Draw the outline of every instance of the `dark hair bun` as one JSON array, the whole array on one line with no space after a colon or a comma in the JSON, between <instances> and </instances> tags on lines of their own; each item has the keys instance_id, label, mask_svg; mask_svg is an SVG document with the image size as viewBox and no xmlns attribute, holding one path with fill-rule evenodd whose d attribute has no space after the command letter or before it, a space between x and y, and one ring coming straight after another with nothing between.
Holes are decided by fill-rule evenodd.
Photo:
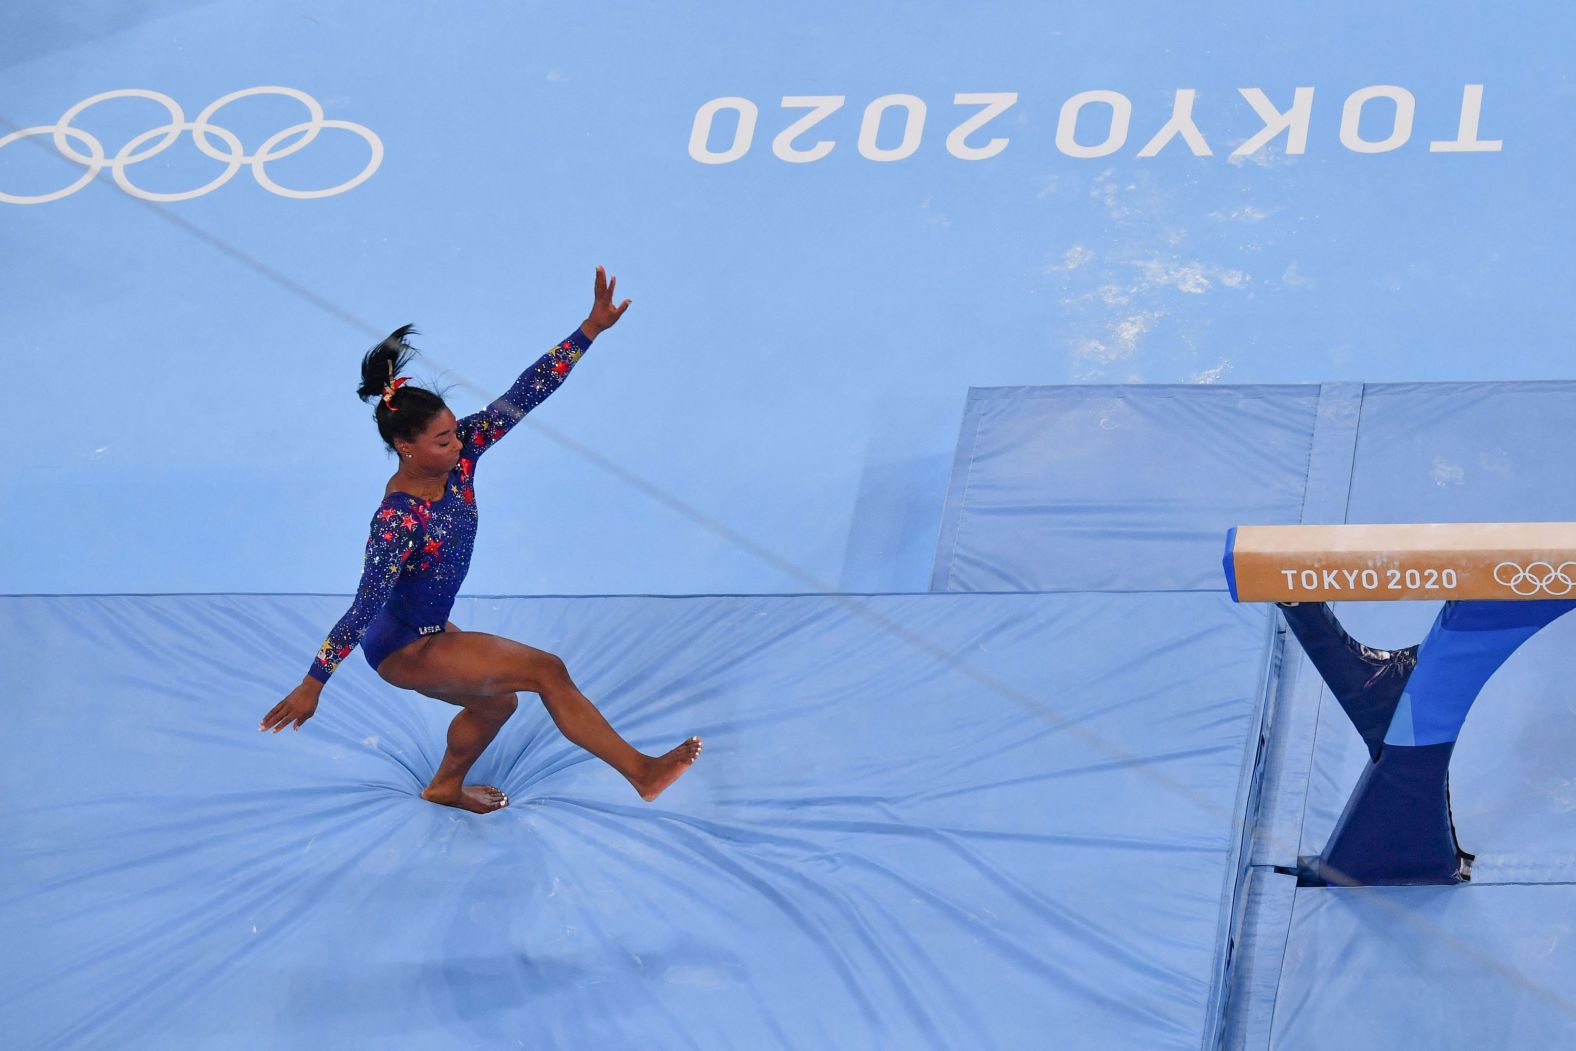
<instances>
[{"instance_id":1,"label":"dark hair bun","mask_svg":"<svg viewBox=\"0 0 1576 1051\"><path fill-rule=\"evenodd\" d=\"M407 383L399 387L386 404L383 399L387 386L402 373L417 351L406 338L416 333L413 325L404 325L366 352L361 364L361 383L356 393L363 401L375 399L374 418L384 442L393 450L395 439L412 441L426 429L431 422L446 406L442 397L434 392Z\"/></svg>"},{"instance_id":2,"label":"dark hair bun","mask_svg":"<svg viewBox=\"0 0 1576 1051\"><path fill-rule=\"evenodd\" d=\"M397 329L382 341L370 349L363 358L361 366L361 384L356 393L364 401L374 397L382 398L387 385L399 375L416 351L407 341L407 337L416 333L413 325L408 324Z\"/></svg>"}]
</instances>

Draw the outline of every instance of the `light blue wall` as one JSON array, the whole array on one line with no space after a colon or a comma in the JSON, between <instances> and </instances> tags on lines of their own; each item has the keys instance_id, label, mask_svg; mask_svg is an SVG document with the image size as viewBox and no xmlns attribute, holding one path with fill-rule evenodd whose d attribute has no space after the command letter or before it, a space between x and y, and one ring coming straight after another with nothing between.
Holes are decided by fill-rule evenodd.
<instances>
[{"instance_id":1,"label":"light blue wall","mask_svg":"<svg viewBox=\"0 0 1576 1051\"><path fill-rule=\"evenodd\" d=\"M538 431L521 431L489 458L479 478L484 524L467 591L474 594L925 590L965 391L971 386L1092 382L1284 382L1564 377L1568 346L1573 14L1564 4L1502 12L1477 4L1245 8L1240 5L583 5L215 3L9 8L0 15L0 116L18 128L49 125L82 99L121 87L166 93L193 119L210 102L238 89L284 85L319 99L328 117L366 126L385 152L373 175L350 191L307 201L268 193L244 167L226 184L191 200L155 205L122 194L108 169L70 197L35 205L0 203L0 342L11 392L0 481L13 499L0 579L4 592L349 591L357 580L365 524L392 469L354 387L359 356L380 334L414 321L428 357L414 372L452 384L455 410L472 411L585 315L593 266L605 263L636 303L536 417L643 483L636 486ZM1416 100L1411 138L1389 153L1356 153L1341 141L1344 101L1369 85L1394 85ZM1073 157L1057 145L1066 100L1099 89L1131 100L1128 140L1107 157ZM366 142L334 128L264 171L286 187L332 187L367 164ZM704 102L748 98L760 114L751 148L734 163L701 164L690 155L691 128ZM866 105L894 92L924 100L927 120L913 156L879 163L857 147ZM77 178L42 135L0 147L0 194L47 194ZM1284 134L1248 157L1230 155L1264 125L1238 89L1255 88L1284 110L1298 87L1314 89L1305 153L1289 155ZM125 173L151 191L191 190L222 171L187 135ZM102 139L107 154L167 119L155 101L118 98L88 109L73 125ZM243 97L213 116L252 151L306 112L289 97ZM845 105L794 143L836 142L823 160L793 165L773 155L772 140L801 113L782 98L841 94ZM947 133L974 110L955 95L1016 92L1016 104L965 141L1009 140L983 161L952 156ZM1178 90L1196 91L1192 115L1212 156L1194 156L1180 135L1153 158L1136 155L1171 116ZM1482 85L1480 138L1503 143L1494 152L1433 152L1428 143L1456 139L1465 85ZM1396 106L1378 99L1347 133L1383 140ZM1075 128L1078 143L1099 142L1110 107L1090 105ZM893 110L874 145L896 147L902 110ZM722 150L734 123L720 115L709 143Z\"/></svg>"}]
</instances>

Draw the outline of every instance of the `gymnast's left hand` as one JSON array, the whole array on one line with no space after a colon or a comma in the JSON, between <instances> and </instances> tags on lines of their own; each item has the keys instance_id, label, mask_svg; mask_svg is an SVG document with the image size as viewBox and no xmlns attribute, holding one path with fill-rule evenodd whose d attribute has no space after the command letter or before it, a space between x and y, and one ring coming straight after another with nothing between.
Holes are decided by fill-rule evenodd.
<instances>
[{"instance_id":1,"label":"gymnast's left hand","mask_svg":"<svg viewBox=\"0 0 1576 1051\"><path fill-rule=\"evenodd\" d=\"M315 713L322 685L311 678L296 687L285 699L273 707L260 723L259 730L276 732L293 723L296 730Z\"/></svg>"},{"instance_id":2,"label":"gymnast's left hand","mask_svg":"<svg viewBox=\"0 0 1576 1051\"><path fill-rule=\"evenodd\" d=\"M599 265L596 269L593 306L589 315L581 327L588 337L593 338L616 323L632 301L626 298L619 306L613 306L613 294L616 287L617 277L608 278L603 267Z\"/></svg>"}]
</instances>

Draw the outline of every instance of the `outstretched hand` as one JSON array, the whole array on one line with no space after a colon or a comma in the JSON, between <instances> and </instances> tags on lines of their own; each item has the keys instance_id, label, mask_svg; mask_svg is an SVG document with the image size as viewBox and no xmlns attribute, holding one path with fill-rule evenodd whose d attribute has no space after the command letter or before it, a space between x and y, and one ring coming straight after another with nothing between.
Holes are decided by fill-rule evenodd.
<instances>
[{"instance_id":1,"label":"outstretched hand","mask_svg":"<svg viewBox=\"0 0 1576 1051\"><path fill-rule=\"evenodd\" d=\"M599 265L596 269L593 306L586 322L586 329L594 330L590 334L594 335L611 327L617 322L632 302L627 298L617 306L613 306L613 294L616 287L617 277L608 278L603 267Z\"/></svg>"},{"instance_id":2,"label":"outstretched hand","mask_svg":"<svg viewBox=\"0 0 1576 1051\"><path fill-rule=\"evenodd\" d=\"M272 730L275 734L293 722L296 730L315 713L321 687L314 688L304 683L295 688L290 694L271 709L260 723L259 731Z\"/></svg>"}]
</instances>

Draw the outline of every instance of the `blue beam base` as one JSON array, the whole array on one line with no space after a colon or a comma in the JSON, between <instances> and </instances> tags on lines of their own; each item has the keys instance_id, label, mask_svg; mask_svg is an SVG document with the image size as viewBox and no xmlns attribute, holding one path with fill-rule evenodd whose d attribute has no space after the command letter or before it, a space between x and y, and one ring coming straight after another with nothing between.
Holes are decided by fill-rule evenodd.
<instances>
[{"instance_id":1,"label":"blue beam base","mask_svg":"<svg viewBox=\"0 0 1576 1051\"><path fill-rule=\"evenodd\" d=\"M1358 783L1321 856L1299 860L1300 886L1445 885L1468 881L1472 856L1459 849L1450 813L1448 769L1455 742L1414 747L1386 745L1377 760L1369 764Z\"/></svg>"}]
</instances>

